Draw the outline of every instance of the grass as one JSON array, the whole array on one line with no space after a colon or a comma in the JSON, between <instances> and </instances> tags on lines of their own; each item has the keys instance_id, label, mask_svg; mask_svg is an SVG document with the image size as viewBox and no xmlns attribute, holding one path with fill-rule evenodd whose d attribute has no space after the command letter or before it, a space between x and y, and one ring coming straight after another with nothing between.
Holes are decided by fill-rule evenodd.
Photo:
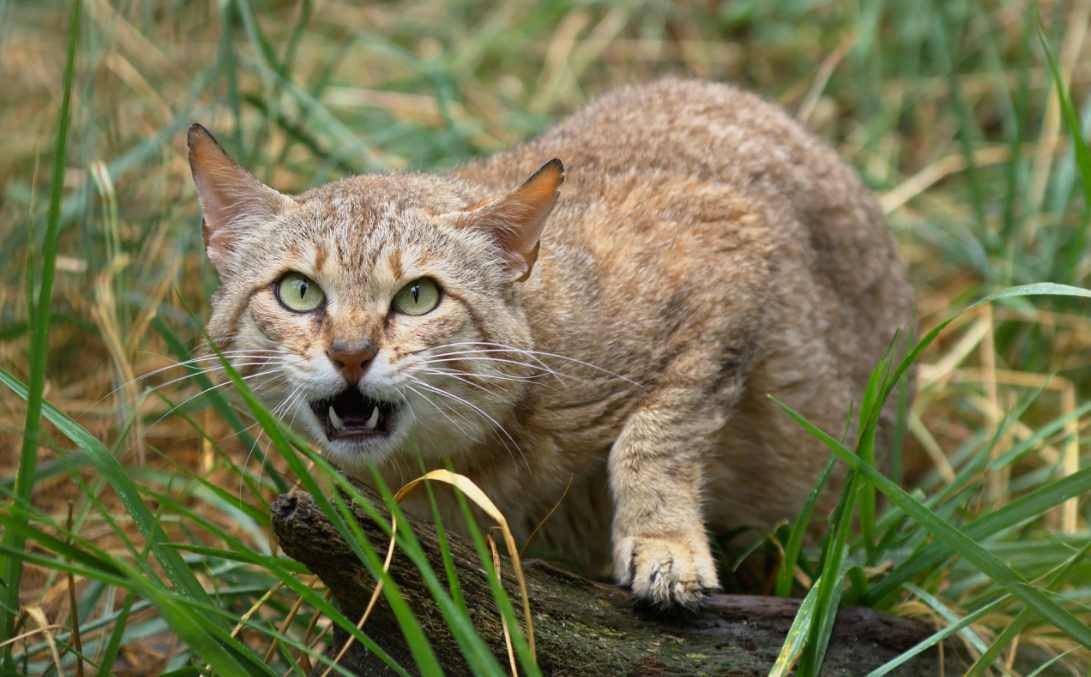
<instances>
[{"instance_id":1,"label":"grass","mask_svg":"<svg viewBox=\"0 0 1091 677\"><path fill-rule=\"evenodd\" d=\"M12 507L14 525L23 526L27 523L26 509L33 492L48 351L48 338L59 231L60 212L70 121L70 104L79 34L81 6L78 0L72 9L63 84L64 89L56 137L48 216L41 259L37 299L30 306L32 333L30 340L30 378L22 443ZM0 636L11 637L14 625L14 610L20 606L19 594L22 575L22 560L18 556L5 559L4 591L5 602L0 612ZM23 537L16 528L5 531L4 546L20 552L24 546Z\"/></svg>"},{"instance_id":2,"label":"grass","mask_svg":"<svg viewBox=\"0 0 1091 677\"><path fill-rule=\"evenodd\" d=\"M744 1L717 5L573 2L474 4L421 0L404 5L294 2L150 3L86 0L82 17L73 2L0 3L0 71L6 83L0 110L0 248L0 451L0 572L0 640L6 669L24 672L302 672L323 662L334 624L382 656L358 621L341 616L300 566L277 553L268 517L269 500L297 481L328 501L322 507L383 587L410 648L410 665L385 656L396 672L438 674L440 668L416 619L382 571L380 553L360 535L334 485L362 499L289 431L281 429L236 377L242 411L194 365L132 378L191 358L215 279L203 256L196 204L182 150L182 132L192 119L205 123L262 179L291 192L352 172L442 168L517 143L609 86L675 72L739 82L792 110L858 168L887 211L916 290L923 338L909 357L919 368L918 395L903 414L892 465L901 483L874 470L873 429L882 401L900 397L897 353L880 365L857 403L855 439L809 428L850 471L838 510L828 517L807 510L752 553L756 573L725 577L750 591L805 597L775 670L817 673L837 606L865 605L933 622L936 634L876 674L947 637L963 645L976 673L1083 674L1091 660L1090 457L1086 435L1091 387L1088 227L1091 223L1091 72L1090 3ZM397 546L419 569L470 665L485 675L509 671L472 627L454 568L434 572L402 519ZM492 579L521 673L537 671L521 615ZM492 573L483 533L472 530L484 570ZM806 542L807 524L826 520L821 543Z\"/></svg>"}]
</instances>

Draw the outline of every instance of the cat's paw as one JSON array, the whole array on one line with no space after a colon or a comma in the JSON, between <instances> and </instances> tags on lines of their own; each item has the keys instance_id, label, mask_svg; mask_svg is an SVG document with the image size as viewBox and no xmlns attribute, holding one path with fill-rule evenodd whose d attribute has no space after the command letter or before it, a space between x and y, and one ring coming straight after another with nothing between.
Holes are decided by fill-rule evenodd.
<instances>
[{"instance_id":1,"label":"cat's paw","mask_svg":"<svg viewBox=\"0 0 1091 677\"><path fill-rule=\"evenodd\" d=\"M614 559L616 576L620 584L631 589L637 604L659 610L697 610L706 594L719 588L715 562L712 557L704 533L670 539L657 537L628 537L620 539L615 546Z\"/></svg>"}]
</instances>

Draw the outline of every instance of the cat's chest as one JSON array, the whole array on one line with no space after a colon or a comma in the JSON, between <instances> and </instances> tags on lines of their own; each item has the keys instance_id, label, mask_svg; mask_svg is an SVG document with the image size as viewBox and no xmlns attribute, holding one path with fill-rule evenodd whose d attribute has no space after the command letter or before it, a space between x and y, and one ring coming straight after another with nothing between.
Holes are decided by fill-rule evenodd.
<instances>
[{"instance_id":1,"label":"cat's chest","mask_svg":"<svg viewBox=\"0 0 1091 677\"><path fill-rule=\"evenodd\" d=\"M514 467L502 475L495 473L481 474L469 472L469 476L502 513L525 556L545 558L589 576L607 576L610 555L610 527L613 511L604 457L579 471L569 470L558 464L551 467L542 464ZM467 535L465 514L451 491L439 489L434 494L441 519L446 527L457 533ZM432 519L431 508L423 494L408 501L406 508L423 518ZM495 524L483 511L474 509L474 519L482 532Z\"/></svg>"}]
</instances>

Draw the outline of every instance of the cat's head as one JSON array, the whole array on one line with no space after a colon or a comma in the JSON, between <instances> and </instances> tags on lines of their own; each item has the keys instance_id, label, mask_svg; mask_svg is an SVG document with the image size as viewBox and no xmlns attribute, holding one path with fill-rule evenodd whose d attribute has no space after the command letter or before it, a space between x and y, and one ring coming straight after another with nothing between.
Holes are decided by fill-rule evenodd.
<instances>
[{"instance_id":1,"label":"cat's head","mask_svg":"<svg viewBox=\"0 0 1091 677\"><path fill-rule=\"evenodd\" d=\"M424 175L362 175L326 185L293 197L274 191L237 165L202 126L193 125L188 133L189 159L203 213L206 251L222 282L213 299L208 333L278 416L306 432L350 475L408 446L426 454L455 454L477 442L505 435L497 429L540 371L535 365L517 289L532 272L544 223L555 203L564 172L560 161L551 160L512 193L489 198L452 178Z\"/></svg>"}]
</instances>

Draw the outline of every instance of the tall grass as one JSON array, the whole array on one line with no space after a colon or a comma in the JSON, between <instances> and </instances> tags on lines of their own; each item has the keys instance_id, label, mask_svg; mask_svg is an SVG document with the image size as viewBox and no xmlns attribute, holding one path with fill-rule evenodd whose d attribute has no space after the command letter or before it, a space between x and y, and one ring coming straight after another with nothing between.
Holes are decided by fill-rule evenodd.
<instances>
[{"instance_id":1,"label":"tall grass","mask_svg":"<svg viewBox=\"0 0 1091 677\"><path fill-rule=\"evenodd\" d=\"M849 469L837 511L826 517L806 508L753 555L774 557L773 573L747 589L805 598L774 671L819 672L837 607L862 604L931 621L936 635L876 672L882 675L944 639L960 642L978 672L1082 672L1091 660L1087 426L1091 329L1087 303L1091 165L1085 139L1091 120L1089 3L894 3L740 2L711 5L554 2L484 6L423 0L405 5L294 2L148 3L89 0L83 16L72 2L0 4L0 73L7 83L0 107L0 248L0 449L23 450L1 457L3 592L0 609L3 647L7 670L50 672L299 672L324 664L335 625L399 674L442 671L421 627L350 515L350 499L390 530L382 515L255 399L235 373L233 398L194 368L177 367L132 383L129 378L190 359L215 280L203 257L198 216L182 153L181 132L191 119L204 121L263 179L295 191L349 172L441 168L516 143L608 86L674 72L737 81L783 103L839 149L881 196L917 288L922 339L904 360L893 350L858 399L851 441L784 411L828 445L831 464ZM323 501L322 509L383 588L410 651L405 666L337 610L300 565L278 554L270 535L269 500L297 481ZM486 675L508 670L472 627L457 579L479 572L434 571L402 519L397 546L418 568L469 666ZM903 481L893 482L877 469L874 430L883 401L900 397L900 377L910 361L919 367L919 395L903 410L892 464ZM518 609L493 580L521 673L537 671ZM484 569L492 575L482 534L469 523ZM807 542L808 524L825 522L823 540Z\"/></svg>"},{"instance_id":2,"label":"tall grass","mask_svg":"<svg viewBox=\"0 0 1091 677\"><path fill-rule=\"evenodd\" d=\"M48 337L60 222L60 212L70 121L70 105L80 24L80 2L76 0L71 15L65 68L63 80L63 93L56 136L48 215L37 277L38 294L30 309L32 333L30 340L30 375L23 438L12 507L13 527L23 527L27 521L26 510L34 487L34 473L37 463L40 423L48 350ZM0 611L0 637L11 637L14 624L14 611L19 608L23 561L20 555L24 545L23 536L17 528L9 528L4 535L4 547L15 552L3 559L4 604ZM6 667L11 668L11 645L5 647L2 660ZM33 278L27 286L29 296L33 287Z\"/></svg>"}]
</instances>

